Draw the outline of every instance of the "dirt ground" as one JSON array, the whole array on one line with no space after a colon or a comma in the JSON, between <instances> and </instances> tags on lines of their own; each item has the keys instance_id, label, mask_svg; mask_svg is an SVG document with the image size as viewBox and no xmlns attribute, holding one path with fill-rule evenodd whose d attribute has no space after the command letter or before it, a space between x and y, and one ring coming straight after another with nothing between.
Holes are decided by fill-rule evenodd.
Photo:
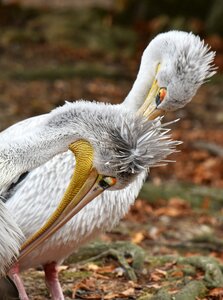
<instances>
[{"instance_id":1,"label":"dirt ground","mask_svg":"<svg viewBox=\"0 0 223 300\"><path fill-rule=\"evenodd\" d=\"M177 162L165 166L152 169L148 180L130 212L111 233L102 233L95 243L88 245L72 256L60 266L60 278L66 299L117 299L164 300L168 299L183 300L223 300L223 175L223 95L222 76L220 72L213 79L202 87L189 105L182 110L167 114L165 121L181 118L178 122L172 125L173 138L183 141L179 152L170 157ZM90 35L97 33L97 21L91 23L91 31L87 32L83 25L93 18L91 14L83 16L75 15L76 21L75 28L79 29L74 38L71 33L69 21L74 17L70 12L62 13L38 12L31 10L20 13L20 23L8 26L5 18L1 19L0 58L0 124L1 130L24 118L47 112L68 100L85 99L116 103L122 102L132 85L138 69L140 58L145 41L141 42L135 32L112 27L107 33L106 26L94 40L90 40ZM44 282L43 270L27 270L23 275L24 282L31 300L45 300L50 298ZM103 24L110 24L106 17ZM85 46L87 36L89 47Z\"/></svg>"}]
</instances>

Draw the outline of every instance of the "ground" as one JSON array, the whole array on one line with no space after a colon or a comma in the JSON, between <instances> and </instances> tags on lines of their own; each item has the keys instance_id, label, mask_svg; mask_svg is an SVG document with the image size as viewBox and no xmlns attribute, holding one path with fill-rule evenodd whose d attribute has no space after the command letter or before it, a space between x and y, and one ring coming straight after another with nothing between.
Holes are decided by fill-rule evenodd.
<instances>
[{"instance_id":1,"label":"ground","mask_svg":"<svg viewBox=\"0 0 223 300\"><path fill-rule=\"evenodd\" d=\"M202 87L189 105L180 111L168 114L165 118L166 122L180 117L178 122L172 125L173 138L183 141L179 152L170 157L177 162L151 170L150 176L134 206L128 214L112 232L102 234L95 244L90 244L68 259L60 268L60 278L66 299L121 299L160 300L164 299L187 300L214 300L223 299L223 208L223 140L222 136L223 122L223 95L222 76L219 72L213 79ZM68 100L75 100L81 98L116 103L122 102L130 89L136 75L142 50L146 43L140 40L140 35L134 30L111 25L111 20L106 16L94 20L94 13L76 14L72 12L58 12L28 10L22 11L15 6L16 13L21 17L8 27L6 12L1 18L0 59L0 110L0 125L2 129L24 118L46 112ZM33 300L45 300L50 298L44 283L43 271L39 269L26 271L23 276L28 293ZM76 23L70 30L70 24L74 18ZM215 38L209 37L221 49ZM101 22L104 26L97 35ZM85 24L91 24L90 30Z\"/></svg>"}]
</instances>

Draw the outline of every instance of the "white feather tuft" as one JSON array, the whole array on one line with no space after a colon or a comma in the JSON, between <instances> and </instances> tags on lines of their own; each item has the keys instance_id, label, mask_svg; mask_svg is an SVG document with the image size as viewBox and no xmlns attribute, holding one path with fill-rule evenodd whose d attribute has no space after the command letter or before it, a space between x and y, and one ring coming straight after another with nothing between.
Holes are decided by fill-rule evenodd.
<instances>
[{"instance_id":1,"label":"white feather tuft","mask_svg":"<svg viewBox=\"0 0 223 300\"><path fill-rule=\"evenodd\" d=\"M5 275L5 273L8 269L11 264L15 260L19 253L19 249L24 238L23 234L3 203L1 199L0 201L0 225L1 223L0 232L0 276Z\"/></svg>"},{"instance_id":2,"label":"white feather tuft","mask_svg":"<svg viewBox=\"0 0 223 300\"><path fill-rule=\"evenodd\" d=\"M204 44L204 41L194 34L181 31L171 31L159 34L152 40L143 53L140 68L135 82L132 89L123 103L134 111L142 105L149 91L154 79L157 79L158 85L167 89L167 95L158 107L164 110L175 110L183 107L189 102L196 93L199 87L206 81L216 73L216 68L213 63L215 55L215 52L211 51L209 46ZM156 75L157 66L160 65L159 70Z\"/></svg>"}]
</instances>

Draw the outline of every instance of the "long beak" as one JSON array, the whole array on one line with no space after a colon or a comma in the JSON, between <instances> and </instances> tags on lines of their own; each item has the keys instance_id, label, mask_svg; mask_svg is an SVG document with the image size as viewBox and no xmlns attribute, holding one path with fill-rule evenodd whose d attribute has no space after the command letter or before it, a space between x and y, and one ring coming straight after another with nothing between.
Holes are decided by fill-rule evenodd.
<instances>
[{"instance_id":1,"label":"long beak","mask_svg":"<svg viewBox=\"0 0 223 300\"><path fill-rule=\"evenodd\" d=\"M18 262L20 262L32 251L50 237L74 216L86 205L108 188L112 186L116 183L116 179L112 177L101 175L93 167L93 150L91 145L88 142L80 140L70 145L70 150L74 153L76 160L75 170L68 187L59 205L52 215L51 215L42 228L41 228L22 245Z\"/></svg>"},{"instance_id":2,"label":"long beak","mask_svg":"<svg viewBox=\"0 0 223 300\"><path fill-rule=\"evenodd\" d=\"M159 86L156 79L154 79L154 80L151 87L149 92L143 104L139 109L137 113L146 117L151 120L152 120L159 116L164 114L164 111L160 109L158 109L158 106L164 98L166 93L166 89L162 87L159 87ZM159 71L160 65L157 68L156 73Z\"/></svg>"}]
</instances>

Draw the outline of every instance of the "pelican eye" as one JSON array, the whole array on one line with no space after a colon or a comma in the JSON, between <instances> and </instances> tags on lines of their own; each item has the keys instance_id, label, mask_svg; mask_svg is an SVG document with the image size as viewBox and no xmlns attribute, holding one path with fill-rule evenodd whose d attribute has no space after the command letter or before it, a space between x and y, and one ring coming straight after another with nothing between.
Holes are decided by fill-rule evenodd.
<instances>
[{"instance_id":1,"label":"pelican eye","mask_svg":"<svg viewBox=\"0 0 223 300\"><path fill-rule=\"evenodd\" d=\"M158 106L164 99L166 95L167 90L165 89L167 88L164 87L160 88L156 97L156 105Z\"/></svg>"},{"instance_id":2,"label":"pelican eye","mask_svg":"<svg viewBox=\"0 0 223 300\"><path fill-rule=\"evenodd\" d=\"M99 186L104 190L105 190L110 187L116 184L117 179L115 177L105 176L99 181Z\"/></svg>"}]
</instances>

